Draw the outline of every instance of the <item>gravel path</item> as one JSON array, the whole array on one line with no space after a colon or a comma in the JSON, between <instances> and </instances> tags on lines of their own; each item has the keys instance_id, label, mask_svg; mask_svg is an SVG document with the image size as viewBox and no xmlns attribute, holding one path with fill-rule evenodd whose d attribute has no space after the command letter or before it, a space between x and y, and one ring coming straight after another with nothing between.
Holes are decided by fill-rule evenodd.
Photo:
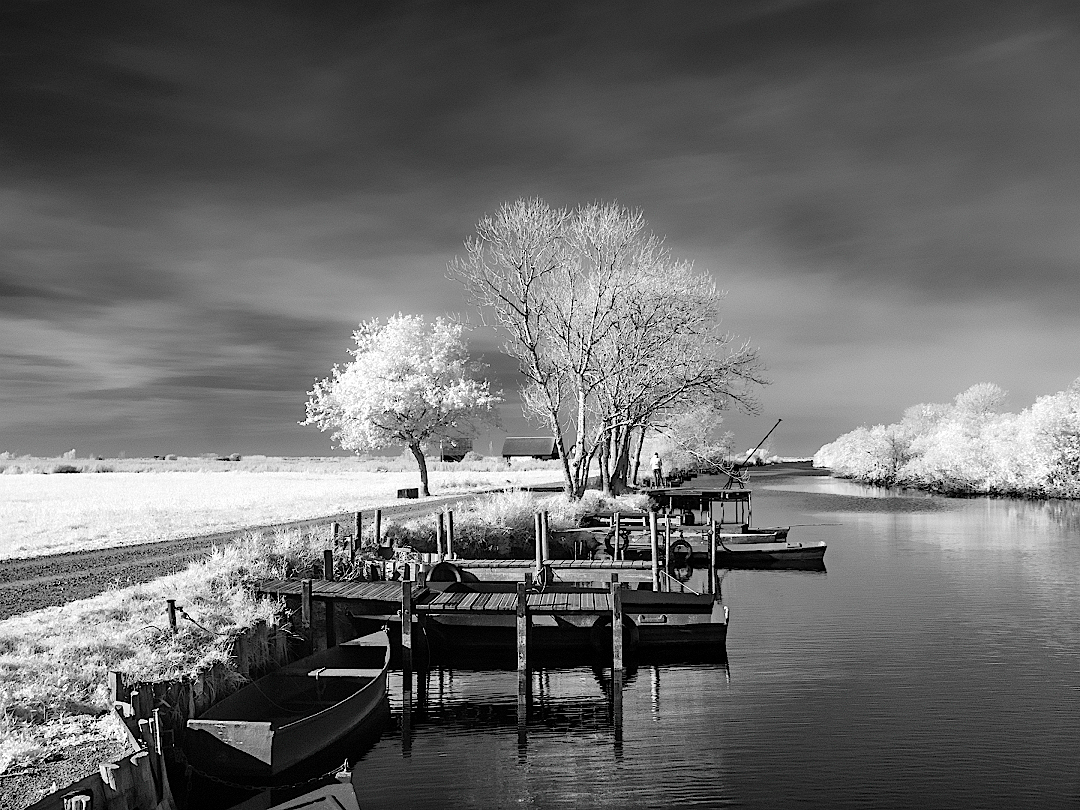
<instances>
[{"instance_id":1,"label":"gravel path","mask_svg":"<svg viewBox=\"0 0 1080 810\"><path fill-rule=\"evenodd\" d=\"M233 539L239 532L231 531L194 537L181 538L146 544L26 558L0 560L0 620L11 616L92 596L108 590L148 581L183 570L189 562L208 554L213 547ZM475 492L394 504L382 508L383 516L416 517L475 496ZM302 527L327 524L335 520L347 526L352 514L339 514L316 519L256 528ZM372 509L363 511L363 520L373 519Z\"/></svg>"}]
</instances>

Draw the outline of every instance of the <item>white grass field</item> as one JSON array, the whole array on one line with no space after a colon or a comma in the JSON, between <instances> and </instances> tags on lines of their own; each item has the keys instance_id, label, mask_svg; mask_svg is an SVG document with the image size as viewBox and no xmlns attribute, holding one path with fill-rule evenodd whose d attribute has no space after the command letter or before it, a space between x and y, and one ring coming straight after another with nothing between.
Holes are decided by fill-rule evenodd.
<instances>
[{"instance_id":1,"label":"white grass field","mask_svg":"<svg viewBox=\"0 0 1080 810\"><path fill-rule=\"evenodd\" d=\"M217 472L182 471L57 474L0 474L0 558L39 556L45 554L121 546L360 510L396 502L396 489L418 486L418 473L361 470L345 465L331 472L316 464L308 470L255 472L242 469ZM547 465L543 469L433 470L429 476L433 496L498 487L518 486L558 481L559 471Z\"/></svg>"}]
</instances>

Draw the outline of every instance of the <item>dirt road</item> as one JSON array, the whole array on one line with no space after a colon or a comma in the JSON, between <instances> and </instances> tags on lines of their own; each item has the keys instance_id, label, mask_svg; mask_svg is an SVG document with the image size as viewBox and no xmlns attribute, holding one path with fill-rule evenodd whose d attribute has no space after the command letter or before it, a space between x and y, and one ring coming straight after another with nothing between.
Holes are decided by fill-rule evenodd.
<instances>
[{"instance_id":1,"label":"dirt road","mask_svg":"<svg viewBox=\"0 0 1080 810\"><path fill-rule=\"evenodd\" d=\"M195 537L181 538L146 544L27 558L0 560L0 620L11 616L92 596L105 591L155 579L184 569L188 563L207 554L213 546L227 542L236 536L236 530ZM382 509L383 516L406 517L422 516L474 496L474 492L391 505ZM309 520L260 528L324 525L336 520L349 527L352 512ZM374 509L362 512L364 521L373 519Z\"/></svg>"}]
</instances>

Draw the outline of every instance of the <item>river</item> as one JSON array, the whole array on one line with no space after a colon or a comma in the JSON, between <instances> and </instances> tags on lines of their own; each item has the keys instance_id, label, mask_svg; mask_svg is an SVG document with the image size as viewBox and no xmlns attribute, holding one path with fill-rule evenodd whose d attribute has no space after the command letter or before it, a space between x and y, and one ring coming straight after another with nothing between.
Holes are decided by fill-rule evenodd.
<instances>
[{"instance_id":1,"label":"river","mask_svg":"<svg viewBox=\"0 0 1080 810\"><path fill-rule=\"evenodd\" d=\"M610 671L585 667L534 672L534 708L522 740L516 725L516 675L512 672L438 670L428 673L404 726L399 675L392 691L393 720L381 739L356 762L353 778L362 808L649 808L654 807L999 808L1080 806L1080 504L992 499L956 499L856 485L798 467L755 473L752 482L756 525L792 524L791 539L827 540L826 572L722 571L721 591L731 613L726 664L633 667L624 686L622 734L617 734L609 714Z\"/></svg>"}]
</instances>

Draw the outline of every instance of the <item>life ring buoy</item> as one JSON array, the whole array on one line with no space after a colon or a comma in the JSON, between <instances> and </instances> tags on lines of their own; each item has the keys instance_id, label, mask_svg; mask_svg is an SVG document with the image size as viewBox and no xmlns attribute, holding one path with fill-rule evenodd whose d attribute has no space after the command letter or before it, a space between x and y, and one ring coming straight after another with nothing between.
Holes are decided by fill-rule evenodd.
<instances>
[{"instance_id":1,"label":"life ring buoy","mask_svg":"<svg viewBox=\"0 0 1080 810\"><path fill-rule=\"evenodd\" d=\"M672 542L669 548L669 558L667 561L669 566L674 566L681 562L688 561L692 553L693 549L689 541L683 538L679 538Z\"/></svg>"},{"instance_id":2,"label":"life ring buoy","mask_svg":"<svg viewBox=\"0 0 1080 810\"><path fill-rule=\"evenodd\" d=\"M609 555L615 556L615 547L614 542L615 528L613 527L604 535L604 546ZM620 552L625 552L629 545L630 539L630 531L627 529L619 529L619 548Z\"/></svg>"},{"instance_id":3,"label":"life ring buoy","mask_svg":"<svg viewBox=\"0 0 1080 810\"><path fill-rule=\"evenodd\" d=\"M610 655L612 648L612 616L608 614L599 616L590 628L590 644L595 651L602 655ZM640 642L640 632L636 623L625 614L622 619L623 629L623 652L630 652L636 650Z\"/></svg>"}]
</instances>

